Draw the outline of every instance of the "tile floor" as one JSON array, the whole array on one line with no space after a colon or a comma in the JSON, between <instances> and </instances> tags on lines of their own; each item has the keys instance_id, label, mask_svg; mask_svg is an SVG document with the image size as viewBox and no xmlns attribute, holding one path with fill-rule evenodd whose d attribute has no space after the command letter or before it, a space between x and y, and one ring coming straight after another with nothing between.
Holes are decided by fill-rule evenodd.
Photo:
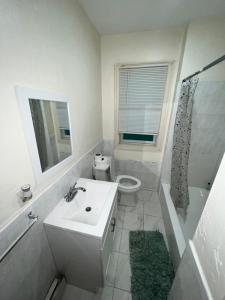
<instances>
[{"instance_id":1,"label":"tile floor","mask_svg":"<svg viewBox=\"0 0 225 300\"><path fill-rule=\"evenodd\" d=\"M130 300L132 299L130 291L131 287L130 278L131 274L129 258L129 230L155 230L157 229L162 232L165 238L165 233L158 196L156 192L145 190L140 190L138 193L138 200L135 207L123 206L118 206L117 226L116 229L112 255L110 260L108 272L106 280L106 284L105 288L100 290L96 295L67 284L67 286L62 300Z\"/></svg>"}]
</instances>

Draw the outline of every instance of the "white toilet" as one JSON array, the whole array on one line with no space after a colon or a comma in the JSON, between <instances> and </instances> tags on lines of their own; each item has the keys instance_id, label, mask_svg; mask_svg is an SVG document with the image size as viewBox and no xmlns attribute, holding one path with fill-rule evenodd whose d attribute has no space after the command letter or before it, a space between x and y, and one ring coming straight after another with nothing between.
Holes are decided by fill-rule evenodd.
<instances>
[{"instance_id":1,"label":"white toilet","mask_svg":"<svg viewBox=\"0 0 225 300\"><path fill-rule=\"evenodd\" d=\"M118 184L119 197L118 198L120 205L131 206L135 206L137 202L137 193L140 189L141 185L141 181L138 179L134 177L127 175L120 175L116 177L115 176L115 169L114 162L112 158L113 157L106 157L102 156L104 163L104 165L101 164L101 162L95 160L93 167L93 175L96 180L103 180L107 181L111 179L113 181L117 182ZM108 162L106 166L106 161ZM99 159L99 154L98 157Z\"/></svg>"},{"instance_id":2,"label":"white toilet","mask_svg":"<svg viewBox=\"0 0 225 300\"><path fill-rule=\"evenodd\" d=\"M131 206L135 206L137 202L137 193L140 189L141 185L141 181L138 179L134 177L127 175L119 175L118 177L117 175L116 182L119 184L118 189L121 194L120 196L119 194L119 203L122 205Z\"/></svg>"}]
</instances>

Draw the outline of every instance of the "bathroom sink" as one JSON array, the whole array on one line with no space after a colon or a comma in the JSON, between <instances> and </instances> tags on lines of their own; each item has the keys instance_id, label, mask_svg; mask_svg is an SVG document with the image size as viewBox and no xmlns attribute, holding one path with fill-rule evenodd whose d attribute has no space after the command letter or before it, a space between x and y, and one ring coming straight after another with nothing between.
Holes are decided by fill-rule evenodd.
<instances>
[{"instance_id":1,"label":"bathroom sink","mask_svg":"<svg viewBox=\"0 0 225 300\"><path fill-rule=\"evenodd\" d=\"M73 199L66 212L64 216L65 219L77 222L93 225L97 225L99 219L104 207L111 189L111 184L99 184L97 181L93 182L90 181L85 184L79 182L78 184L83 186L85 185L86 192L79 191L75 198Z\"/></svg>"},{"instance_id":2,"label":"bathroom sink","mask_svg":"<svg viewBox=\"0 0 225 300\"><path fill-rule=\"evenodd\" d=\"M102 237L106 226L117 190L118 184L116 183L101 181L92 180L88 179L80 178L77 182L77 187L83 187L87 190L84 192L80 190L78 192L72 201L68 202L63 198L51 213L47 217L44 222L46 225L53 226L82 233L99 237Z\"/></svg>"}]
</instances>

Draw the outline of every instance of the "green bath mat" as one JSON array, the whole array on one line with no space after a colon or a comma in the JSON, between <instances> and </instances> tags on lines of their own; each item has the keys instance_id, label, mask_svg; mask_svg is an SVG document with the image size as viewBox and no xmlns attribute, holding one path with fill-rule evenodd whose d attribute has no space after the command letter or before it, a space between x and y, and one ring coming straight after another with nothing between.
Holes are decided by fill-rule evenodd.
<instances>
[{"instance_id":1,"label":"green bath mat","mask_svg":"<svg viewBox=\"0 0 225 300\"><path fill-rule=\"evenodd\" d=\"M162 234L158 231L131 231L129 240L130 250L130 260L132 276L131 279L131 284L132 300L166 300L171 287L174 276L173 266Z\"/></svg>"}]
</instances>

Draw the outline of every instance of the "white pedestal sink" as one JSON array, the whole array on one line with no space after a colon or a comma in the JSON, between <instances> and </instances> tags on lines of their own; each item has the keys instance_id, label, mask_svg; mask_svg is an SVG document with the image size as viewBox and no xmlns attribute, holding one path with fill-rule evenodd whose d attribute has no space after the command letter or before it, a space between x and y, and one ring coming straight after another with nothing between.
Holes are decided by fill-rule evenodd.
<instances>
[{"instance_id":1,"label":"white pedestal sink","mask_svg":"<svg viewBox=\"0 0 225 300\"><path fill-rule=\"evenodd\" d=\"M81 178L77 181L77 186L84 187L87 192L79 191L75 197L71 202L66 202L64 198L47 217L44 222L47 235L58 270L65 275L67 282L87 290L94 291L103 286L105 280L113 242L117 208L117 183L90 180Z\"/></svg>"}]
</instances>

